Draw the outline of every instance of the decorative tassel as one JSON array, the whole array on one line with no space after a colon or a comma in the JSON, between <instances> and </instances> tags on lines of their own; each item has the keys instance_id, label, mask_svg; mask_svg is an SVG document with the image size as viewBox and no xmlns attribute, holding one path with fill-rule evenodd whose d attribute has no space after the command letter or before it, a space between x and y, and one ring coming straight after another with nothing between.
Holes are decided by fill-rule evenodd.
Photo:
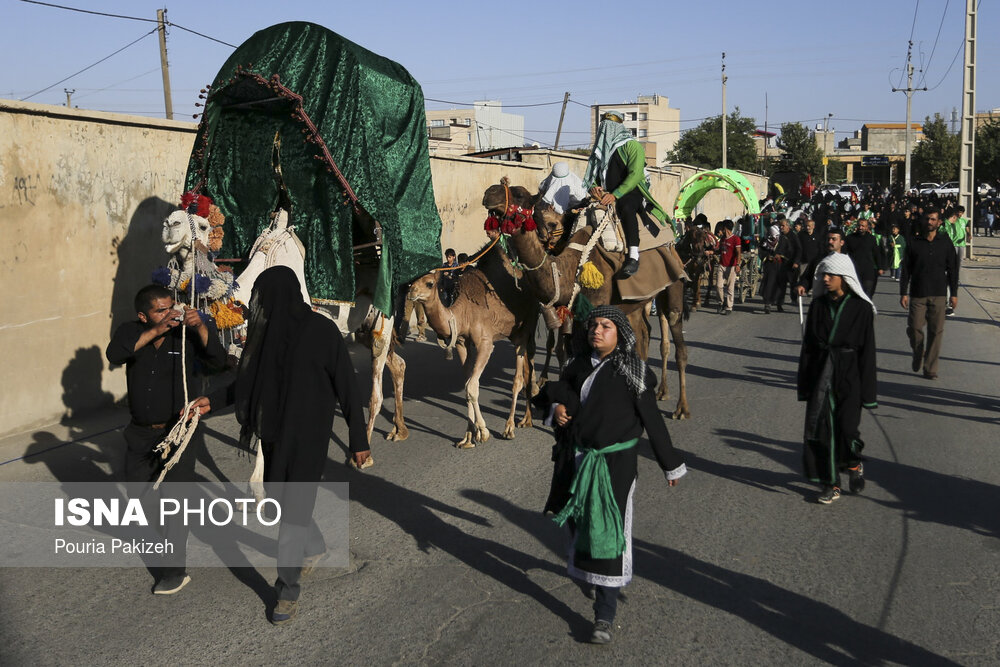
<instances>
[{"instance_id":1,"label":"decorative tassel","mask_svg":"<svg viewBox=\"0 0 1000 667\"><path fill-rule=\"evenodd\" d=\"M491 213L487 218L484 224L484 230L489 231L499 229L500 225L500 221L495 213Z\"/></svg>"},{"instance_id":2,"label":"decorative tassel","mask_svg":"<svg viewBox=\"0 0 1000 667\"><path fill-rule=\"evenodd\" d=\"M579 281L581 286L587 289L594 290L601 288L604 284L605 280L603 275L597 267L592 262L588 261L583 265Z\"/></svg>"}]
</instances>

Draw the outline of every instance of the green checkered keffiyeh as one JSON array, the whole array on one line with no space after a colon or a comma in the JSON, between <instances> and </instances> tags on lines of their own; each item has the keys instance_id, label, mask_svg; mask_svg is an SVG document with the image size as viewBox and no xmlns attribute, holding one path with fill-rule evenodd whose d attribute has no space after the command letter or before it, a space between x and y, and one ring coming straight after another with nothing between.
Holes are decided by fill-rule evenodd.
<instances>
[{"instance_id":1,"label":"green checkered keffiyeh","mask_svg":"<svg viewBox=\"0 0 1000 667\"><path fill-rule=\"evenodd\" d=\"M583 180L585 189L589 189L595 185L604 185L609 164L616 150L633 139L631 132L622 124L609 119L601 121Z\"/></svg>"}]
</instances>

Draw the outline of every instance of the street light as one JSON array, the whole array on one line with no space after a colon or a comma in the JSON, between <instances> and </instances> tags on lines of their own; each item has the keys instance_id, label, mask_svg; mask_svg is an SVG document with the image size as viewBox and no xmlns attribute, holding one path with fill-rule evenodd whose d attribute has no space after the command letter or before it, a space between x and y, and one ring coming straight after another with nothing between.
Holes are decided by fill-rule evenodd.
<instances>
[{"instance_id":1,"label":"street light","mask_svg":"<svg viewBox=\"0 0 1000 667\"><path fill-rule=\"evenodd\" d=\"M828 173L828 154L827 150L828 128L829 121L833 115L832 113L828 113L827 117L824 120L824 145L823 149L824 155L824 175L823 180L824 184L828 182L827 171Z\"/></svg>"}]
</instances>

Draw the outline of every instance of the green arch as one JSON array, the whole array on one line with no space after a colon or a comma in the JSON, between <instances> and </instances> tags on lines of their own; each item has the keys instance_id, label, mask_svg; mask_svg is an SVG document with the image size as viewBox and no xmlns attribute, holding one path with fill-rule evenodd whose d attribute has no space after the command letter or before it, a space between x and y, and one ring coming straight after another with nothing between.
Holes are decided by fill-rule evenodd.
<instances>
[{"instance_id":1,"label":"green arch","mask_svg":"<svg viewBox=\"0 0 1000 667\"><path fill-rule=\"evenodd\" d=\"M760 214L759 202L756 192L746 177L737 171L726 169L718 169L697 173L685 181L680 188L674 207L673 214L674 219L687 218L700 200L710 191L714 189L724 189L736 194L749 213L754 214Z\"/></svg>"}]
</instances>

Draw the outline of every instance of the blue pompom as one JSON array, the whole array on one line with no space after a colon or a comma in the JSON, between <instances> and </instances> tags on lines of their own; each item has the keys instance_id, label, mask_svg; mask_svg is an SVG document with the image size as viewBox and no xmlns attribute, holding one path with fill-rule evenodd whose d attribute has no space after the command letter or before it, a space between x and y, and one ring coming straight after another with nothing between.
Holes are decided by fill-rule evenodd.
<instances>
[{"instance_id":1,"label":"blue pompom","mask_svg":"<svg viewBox=\"0 0 1000 667\"><path fill-rule=\"evenodd\" d=\"M198 294L206 294L211 287L211 280L208 276L197 274L195 278L195 288Z\"/></svg>"},{"instance_id":2,"label":"blue pompom","mask_svg":"<svg viewBox=\"0 0 1000 667\"><path fill-rule=\"evenodd\" d=\"M151 281L156 284L164 286L170 286L172 276L170 269L164 266L160 266L152 272Z\"/></svg>"}]
</instances>

